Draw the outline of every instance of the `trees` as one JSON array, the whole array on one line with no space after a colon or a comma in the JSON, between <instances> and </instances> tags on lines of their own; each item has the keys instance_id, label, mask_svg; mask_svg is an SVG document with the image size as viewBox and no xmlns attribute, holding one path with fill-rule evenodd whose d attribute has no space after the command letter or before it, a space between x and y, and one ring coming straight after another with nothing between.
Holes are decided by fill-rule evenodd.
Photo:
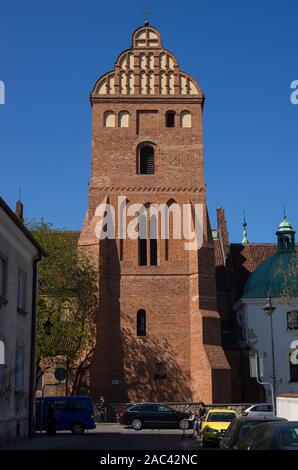
<instances>
[{"instance_id":1,"label":"trees","mask_svg":"<svg viewBox=\"0 0 298 470\"><path fill-rule=\"evenodd\" d=\"M276 274L277 276L280 275L282 282L282 289L281 298L282 302L296 309L298 308L297 302L298 292L298 252L294 252L291 257L289 263L288 261L287 269L277 269Z\"/></svg>"},{"instance_id":2,"label":"trees","mask_svg":"<svg viewBox=\"0 0 298 470\"><path fill-rule=\"evenodd\" d=\"M27 224L34 236L48 253L48 257L44 258L39 267L39 291L37 309L37 368L38 374L37 381L46 370L56 365L63 357L63 362L68 372L68 377L66 385L67 392L74 394L88 391L87 377L95 342L96 316L98 305L98 284L99 268L94 266L92 259L84 252L78 251L77 246L78 233L53 228L52 225L42 221L32 221ZM44 324L48 317L53 325L51 335L45 335Z\"/></svg>"}]
</instances>

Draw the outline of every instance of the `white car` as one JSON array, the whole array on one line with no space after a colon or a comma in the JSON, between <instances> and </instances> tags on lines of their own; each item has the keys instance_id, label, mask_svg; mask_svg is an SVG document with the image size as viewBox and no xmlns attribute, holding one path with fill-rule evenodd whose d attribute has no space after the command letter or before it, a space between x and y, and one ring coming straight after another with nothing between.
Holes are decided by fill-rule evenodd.
<instances>
[{"instance_id":1,"label":"white car","mask_svg":"<svg viewBox=\"0 0 298 470\"><path fill-rule=\"evenodd\" d=\"M272 417L274 416L273 412L273 408L272 404L264 403L260 403L258 404L254 404L247 408L246 410L242 412L242 416L257 417Z\"/></svg>"}]
</instances>

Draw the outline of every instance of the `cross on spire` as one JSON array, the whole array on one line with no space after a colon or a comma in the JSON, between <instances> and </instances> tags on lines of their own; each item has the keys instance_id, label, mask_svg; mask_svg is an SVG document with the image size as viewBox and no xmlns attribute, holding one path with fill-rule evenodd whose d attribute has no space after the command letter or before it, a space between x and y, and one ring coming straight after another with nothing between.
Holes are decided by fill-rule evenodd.
<instances>
[{"instance_id":1,"label":"cross on spire","mask_svg":"<svg viewBox=\"0 0 298 470\"><path fill-rule=\"evenodd\" d=\"M287 218L285 204L283 207L283 215L285 221Z\"/></svg>"}]
</instances>

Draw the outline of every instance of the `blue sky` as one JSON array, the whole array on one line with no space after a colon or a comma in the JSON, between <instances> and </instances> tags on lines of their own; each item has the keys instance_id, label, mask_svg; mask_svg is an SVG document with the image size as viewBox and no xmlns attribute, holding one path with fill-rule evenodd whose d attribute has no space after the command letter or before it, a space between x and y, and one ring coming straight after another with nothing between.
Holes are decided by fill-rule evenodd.
<instances>
[{"instance_id":1,"label":"blue sky","mask_svg":"<svg viewBox=\"0 0 298 470\"><path fill-rule=\"evenodd\" d=\"M131 45L131 32L143 23L145 9L149 10L150 23L160 29L164 47L174 52L182 69L196 77L205 95L204 122L205 161L209 212L214 227L216 207L225 207L231 241L240 241L242 234L242 212L246 210L249 239L253 242L274 241L276 228L281 219L284 203L290 220L298 230L297 192L298 107L290 103L290 82L298 79L298 2L294 0L163 0L133 0L108 2L97 0L9 0L0 0L0 78L6 85L6 105L0 105L0 126L1 196L13 207L21 185L26 218L45 218L56 226L71 229L81 229L87 204L88 182L90 173L91 117L89 94L97 78L112 68L119 53Z\"/></svg>"}]
</instances>

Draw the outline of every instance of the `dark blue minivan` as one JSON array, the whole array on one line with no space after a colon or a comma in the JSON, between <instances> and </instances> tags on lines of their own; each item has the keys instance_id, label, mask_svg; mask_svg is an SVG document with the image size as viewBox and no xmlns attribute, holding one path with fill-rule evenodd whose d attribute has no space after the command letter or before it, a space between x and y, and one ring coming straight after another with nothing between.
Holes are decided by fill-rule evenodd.
<instances>
[{"instance_id":1,"label":"dark blue minivan","mask_svg":"<svg viewBox=\"0 0 298 470\"><path fill-rule=\"evenodd\" d=\"M54 416L55 428L56 431L65 430L69 430L74 434L79 435L83 434L86 429L95 429L96 425L94 419L93 404L91 398L86 396L47 396L49 397L37 398L36 401L36 431L47 430L48 416L49 418L50 413Z\"/></svg>"}]
</instances>

